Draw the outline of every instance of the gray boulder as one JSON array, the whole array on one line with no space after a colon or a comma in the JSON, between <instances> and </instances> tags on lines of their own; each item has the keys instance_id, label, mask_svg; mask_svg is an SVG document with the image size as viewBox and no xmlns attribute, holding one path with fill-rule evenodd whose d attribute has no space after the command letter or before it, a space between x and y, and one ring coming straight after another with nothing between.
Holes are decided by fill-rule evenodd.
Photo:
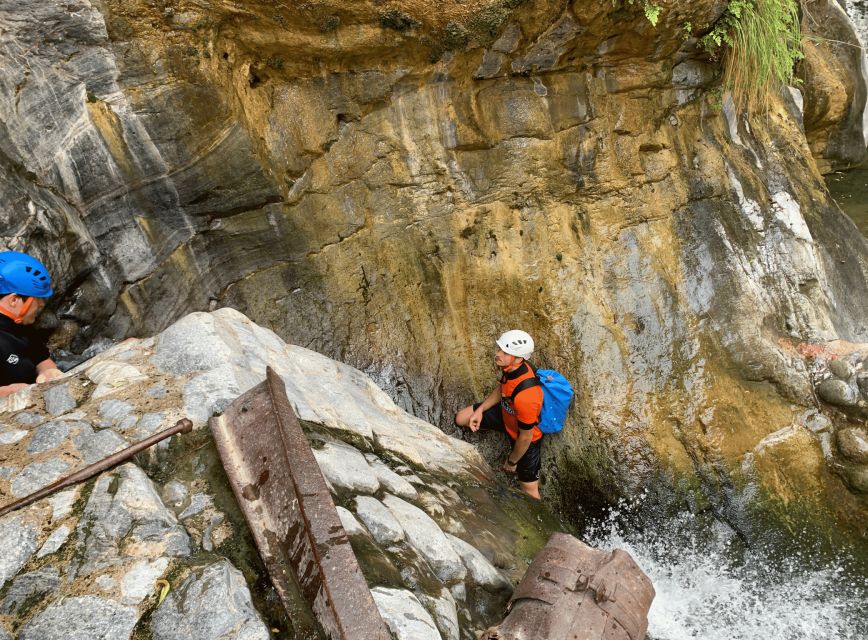
<instances>
[{"instance_id":1,"label":"gray boulder","mask_svg":"<svg viewBox=\"0 0 868 640\"><path fill-rule=\"evenodd\" d=\"M64 598L52 604L25 625L20 632L19 640L128 640L138 620L139 614L135 607L124 606L110 600L92 596Z\"/></svg>"},{"instance_id":2,"label":"gray boulder","mask_svg":"<svg viewBox=\"0 0 868 640\"><path fill-rule=\"evenodd\" d=\"M151 626L153 640L268 640L270 636L268 629L253 606L249 590L241 573L225 559L196 572L187 578L179 588L171 593L154 613Z\"/></svg>"}]
</instances>

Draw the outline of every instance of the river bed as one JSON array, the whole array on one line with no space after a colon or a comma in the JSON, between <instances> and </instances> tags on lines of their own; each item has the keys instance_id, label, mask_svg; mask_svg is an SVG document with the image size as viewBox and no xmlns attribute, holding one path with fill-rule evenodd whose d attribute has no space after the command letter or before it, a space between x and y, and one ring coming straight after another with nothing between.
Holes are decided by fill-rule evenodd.
<instances>
[{"instance_id":1,"label":"river bed","mask_svg":"<svg viewBox=\"0 0 868 640\"><path fill-rule=\"evenodd\" d=\"M826 184L832 196L843 211L853 220L864 236L868 237L868 168L859 168L844 172L836 172L826 176Z\"/></svg>"}]
</instances>

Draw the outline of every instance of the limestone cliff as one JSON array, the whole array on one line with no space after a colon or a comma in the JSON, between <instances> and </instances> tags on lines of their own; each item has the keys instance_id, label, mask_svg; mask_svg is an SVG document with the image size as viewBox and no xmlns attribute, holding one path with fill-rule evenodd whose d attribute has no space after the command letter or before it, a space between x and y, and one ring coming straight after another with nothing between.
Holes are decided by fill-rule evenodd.
<instances>
[{"instance_id":1,"label":"limestone cliff","mask_svg":"<svg viewBox=\"0 0 868 640\"><path fill-rule=\"evenodd\" d=\"M851 141L863 88L856 80L834 81L840 65L827 45L809 47L802 114L799 91L784 91L765 115L745 118L719 90L718 67L696 44L725 9L725 1L660 2L659 23L652 27L639 3L494 0L482 2L394 0L348 3L329 0L294 3L216 0L4 1L0 91L0 235L45 257L59 281L58 312L67 342L80 350L99 337L153 334L190 309L236 306L286 339L363 368L415 415L447 426L453 410L486 392L493 382L490 349L497 331L518 325L537 336L540 362L558 368L578 384L578 400L570 426L547 445L546 492L568 509L599 494L608 500L649 486L662 501L687 499L698 509L712 509L749 535L763 531L751 509L759 505L778 520L803 512L837 531L857 530L867 511L864 489L844 480L836 434L859 418L841 416L817 434L809 426L819 409L811 367L797 345L833 341L868 342L868 255L865 240L828 197L820 174Z\"/></svg>"}]
</instances>

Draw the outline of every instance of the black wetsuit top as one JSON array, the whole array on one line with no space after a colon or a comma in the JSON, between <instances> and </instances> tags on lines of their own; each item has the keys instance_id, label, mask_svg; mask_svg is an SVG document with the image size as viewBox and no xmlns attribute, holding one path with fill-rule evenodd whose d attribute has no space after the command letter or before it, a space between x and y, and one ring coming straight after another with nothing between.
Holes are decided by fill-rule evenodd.
<instances>
[{"instance_id":1,"label":"black wetsuit top","mask_svg":"<svg viewBox=\"0 0 868 640\"><path fill-rule=\"evenodd\" d=\"M44 332L27 325L17 325L11 318L0 314L0 387L16 383L34 383L38 374L36 366L50 357L49 351L45 345Z\"/></svg>"}]
</instances>

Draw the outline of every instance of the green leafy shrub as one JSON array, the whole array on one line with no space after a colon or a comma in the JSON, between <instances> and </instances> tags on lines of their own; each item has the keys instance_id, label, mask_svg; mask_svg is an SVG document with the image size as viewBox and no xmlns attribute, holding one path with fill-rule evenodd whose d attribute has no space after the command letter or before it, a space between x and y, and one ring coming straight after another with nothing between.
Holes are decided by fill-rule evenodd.
<instances>
[{"instance_id":1,"label":"green leafy shrub","mask_svg":"<svg viewBox=\"0 0 868 640\"><path fill-rule=\"evenodd\" d=\"M795 63L802 59L798 0L730 0L728 7L711 31L701 39L702 46L714 57L722 57L724 64L724 87L731 92L737 108L749 111L767 109L770 95L784 85L792 82Z\"/></svg>"}]
</instances>

